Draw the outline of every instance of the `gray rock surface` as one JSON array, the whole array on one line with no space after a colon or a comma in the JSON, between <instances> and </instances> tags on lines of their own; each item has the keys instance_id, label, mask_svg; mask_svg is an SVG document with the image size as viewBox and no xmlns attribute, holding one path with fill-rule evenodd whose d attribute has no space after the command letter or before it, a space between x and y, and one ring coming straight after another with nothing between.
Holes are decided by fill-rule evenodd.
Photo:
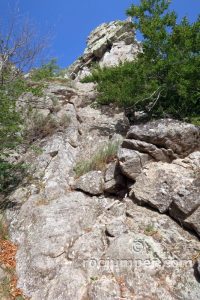
<instances>
[{"instance_id":1,"label":"gray rock surface","mask_svg":"<svg viewBox=\"0 0 200 300\"><path fill-rule=\"evenodd\" d=\"M199 145L199 128L192 125L171 120L162 120L132 127L118 152L119 161L109 162L105 168L105 173L96 171L86 174L78 180L83 192L73 190L75 179L74 168L77 162L90 158L104 146L111 142L118 142L124 137L128 127L122 112L111 106L106 106L100 109L89 106L96 96L95 85L81 83L77 81L69 86L55 81L46 85L43 98L34 98L38 104L37 110L53 116L60 122L64 114L71 118L67 127L62 126L43 138L36 138L30 148L23 148L15 158L31 165L28 175L8 199L12 204L6 211L11 240L17 245L16 265L18 284L25 296L33 300L75 300L136 299L199 300L200 290L199 278L197 274L200 244L198 237L191 233L188 228L193 230L200 236L199 184L200 156ZM132 26L115 23L102 26L90 36L88 52L84 56L84 67L89 67L93 57L89 55L104 55L98 60L110 62L117 60L112 55L119 52L121 56L132 48ZM131 191L130 195L134 199L120 196L126 182ZM109 47L104 49L107 29L110 37ZM80 70L80 65L76 64L76 75ZM152 205L156 210L148 209ZM170 214L173 218L160 212ZM45 108L38 105L44 103ZM182 227L174 219L181 222ZM102 184L105 180L104 191Z\"/></svg>"},{"instance_id":2,"label":"gray rock surface","mask_svg":"<svg viewBox=\"0 0 200 300\"><path fill-rule=\"evenodd\" d=\"M149 155L154 159L157 161L170 162L177 157L171 149L159 148L153 144L138 140L130 139L125 139L122 144L122 148L124 148L138 151L141 153L145 153Z\"/></svg>"},{"instance_id":3,"label":"gray rock surface","mask_svg":"<svg viewBox=\"0 0 200 300\"><path fill-rule=\"evenodd\" d=\"M94 300L114 299L116 299L120 298L121 294L120 287L116 280L115 279L111 277L112 278L103 277L99 279L94 277L93 281L95 282L91 283L88 293L89 299Z\"/></svg>"},{"instance_id":4,"label":"gray rock surface","mask_svg":"<svg viewBox=\"0 0 200 300\"><path fill-rule=\"evenodd\" d=\"M81 176L76 180L75 185L75 189L77 189L83 191L92 195L99 195L103 193L104 187L104 177L102 172L100 171L91 171Z\"/></svg>"},{"instance_id":5,"label":"gray rock surface","mask_svg":"<svg viewBox=\"0 0 200 300\"><path fill-rule=\"evenodd\" d=\"M146 124L132 126L129 131L127 135L127 139L131 139L143 141L154 145L160 148L168 149L172 151L177 155L181 157L184 157L195 151L200 150L200 128L191 124L185 123L178 121L170 119L159 120L150 122Z\"/></svg>"},{"instance_id":6,"label":"gray rock surface","mask_svg":"<svg viewBox=\"0 0 200 300\"><path fill-rule=\"evenodd\" d=\"M197 207L199 208L195 210L191 215L192 216L190 216L184 220L184 224L191 229L195 230L200 237L200 207Z\"/></svg>"},{"instance_id":7,"label":"gray rock surface","mask_svg":"<svg viewBox=\"0 0 200 300\"><path fill-rule=\"evenodd\" d=\"M192 256L197 253L195 249L199 248L199 241L167 216L136 205L128 198L122 203L114 199L93 197L87 196L80 192L71 192L65 196L45 204L40 202L38 196L30 197L11 221L10 228L13 241L18 243L17 263L18 285L30 299L59 299L63 300L68 299L105 299L105 297L118 297L120 291L120 296L130 299L135 295L136 299L145 299L145 297L158 299L162 296L166 299L199 299L200 286L194 276Z\"/></svg>"},{"instance_id":8,"label":"gray rock surface","mask_svg":"<svg viewBox=\"0 0 200 300\"><path fill-rule=\"evenodd\" d=\"M200 182L199 171L200 159L199 161L200 152L195 152L185 159L177 159L170 164L161 162L153 162L148 164L143 170L141 174L137 177L136 182L130 194L132 198L133 198L140 203L145 203L159 210L161 213L169 211L170 215L179 220L183 220L189 216L187 223L190 223L192 219L194 224L198 221L197 213L199 211L193 213L200 205ZM197 224L192 227L199 233Z\"/></svg>"},{"instance_id":9,"label":"gray rock surface","mask_svg":"<svg viewBox=\"0 0 200 300\"><path fill-rule=\"evenodd\" d=\"M109 164L105 173L105 177L104 178L105 182L104 187L104 191L113 194L122 194L123 192L126 188L126 181L124 177L122 175L119 166L117 162L114 162Z\"/></svg>"},{"instance_id":10,"label":"gray rock surface","mask_svg":"<svg viewBox=\"0 0 200 300\"><path fill-rule=\"evenodd\" d=\"M152 160L150 156L149 155L145 153L141 153L137 151L124 148L120 148L119 152L118 153L119 164L122 172L124 175L133 180L135 180L139 174L140 174L142 169L145 165L145 164L151 160Z\"/></svg>"},{"instance_id":11,"label":"gray rock surface","mask_svg":"<svg viewBox=\"0 0 200 300\"><path fill-rule=\"evenodd\" d=\"M86 76L91 74L91 67L94 62L99 62L101 67L118 65L121 62L134 60L139 52L143 51L142 50L141 44L134 39L134 34L133 23L129 21L113 21L115 22L105 23L99 26L93 31L90 34L87 41L87 46L83 54L74 64L69 67L68 73L71 78L78 80L82 79Z\"/></svg>"},{"instance_id":12,"label":"gray rock surface","mask_svg":"<svg viewBox=\"0 0 200 300\"><path fill-rule=\"evenodd\" d=\"M135 41L134 45L132 40L132 43L129 45L127 45L125 41L120 42L114 43L110 51L107 51L102 58L99 63L101 67L112 67L117 65L126 61L130 61L134 60L137 56L141 48L140 44L137 44Z\"/></svg>"}]
</instances>

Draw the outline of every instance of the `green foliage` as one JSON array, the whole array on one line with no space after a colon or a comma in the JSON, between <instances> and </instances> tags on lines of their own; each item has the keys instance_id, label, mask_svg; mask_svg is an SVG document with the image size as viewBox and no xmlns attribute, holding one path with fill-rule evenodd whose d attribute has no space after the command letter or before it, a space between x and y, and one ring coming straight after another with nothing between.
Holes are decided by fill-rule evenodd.
<instances>
[{"instance_id":1,"label":"green foliage","mask_svg":"<svg viewBox=\"0 0 200 300\"><path fill-rule=\"evenodd\" d=\"M55 59L51 59L48 63L44 64L39 68L38 69L34 69L31 73L31 79L35 81L46 80L54 77L59 74L60 69L58 65L57 64L57 60Z\"/></svg>"},{"instance_id":2,"label":"green foliage","mask_svg":"<svg viewBox=\"0 0 200 300\"><path fill-rule=\"evenodd\" d=\"M106 164L114 160L116 157L120 142L109 142L103 147L98 150L98 152L93 155L90 159L81 161L77 163L74 169L77 178L78 177L79 177L93 170L102 170L105 168Z\"/></svg>"},{"instance_id":3,"label":"green foliage","mask_svg":"<svg viewBox=\"0 0 200 300\"><path fill-rule=\"evenodd\" d=\"M16 107L16 101L19 97L19 96L25 92L31 92L35 95L42 95L42 86L40 85L33 87L28 85L28 83L24 80L22 76L18 76L11 82L7 82L3 84L0 84L0 192L7 193L9 192L20 182L24 175L24 168L22 164L12 164L8 162L9 155L11 150L15 148L23 141L22 130L23 119L20 113Z\"/></svg>"},{"instance_id":4,"label":"green foliage","mask_svg":"<svg viewBox=\"0 0 200 300\"><path fill-rule=\"evenodd\" d=\"M133 17L133 22L136 29L140 31L143 36L143 52L138 55L137 59L133 62L127 62L116 67L99 69L93 71L92 75L84 79L85 82L95 81L99 84L97 88L99 93L98 102L104 104L115 102L119 105L125 107L132 107L136 109L142 109L150 115L161 116L170 115L179 118L194 117L200 115L200 29L200 15L194 23L190 23L186 17L178 23L177 17L175 12L169 10L169 1L165 0L141 0L139 5L132 5L127 12L129 16Z\"/></svg>"},{"instance_id":5,"label":"green foliage","mask_svg":"<svg viewBox=\"0 0 200 300\"><path fill-rule=\"evenodd\" d=\"M11 149L16 146L20 139L20 136L16 133L20 131L20 129L21 119L19 113L17 113L16 108L16 101L14 100L18 95L18 93L15 88L15 85L10 85L5 88L4 87L0 87L0 154L4 148L5 150L6 148Z\"/></svg>"},{"instance_id":6,"label":"green foliage","mask_svg":"<svg viewBox=\"0 0 200 300\"><path fill-rule=\"evenodd\" d=\"M197 117L193 117L190 119L191 123L197 126L200 126L200 116L195 116Z\"/></svg>"},{"instance_id":7,"label":"green foliage","mask_svg":"<svg viewBox=\"0 0 200 300\"><path fill-rule=\"evenodd\" d=\"M8 194L9 193L19 184L25 175L26 173L26 166L23 164L22 163L14 164L7 162L6 159L4 159L0 158L0 193Z\"/></svg>"}]
</instances>

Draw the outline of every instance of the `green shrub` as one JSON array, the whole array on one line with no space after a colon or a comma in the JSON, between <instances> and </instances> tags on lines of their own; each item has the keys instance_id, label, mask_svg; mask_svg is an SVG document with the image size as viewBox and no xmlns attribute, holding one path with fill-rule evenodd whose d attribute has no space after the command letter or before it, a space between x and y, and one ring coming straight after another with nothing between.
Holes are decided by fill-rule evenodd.
<instances>
[{"instance_id":1,"label":"green shrub","mask_svg":"<svg viewBox=\"0 0 200 300\"><path fill-rule=\"evenodd\" d=\"M74 169L77 178L88 172L94 170L104 170L104 169L106 165L107 164L115 159L116 157L120 142L109 142L108 144L98 150L91 158L87 160L79 161L76 165Z\"/></svg>"},{"instance_id":2,"label":"green shrub","mask_svg":"<svg viewBox=\"0 0 200 300\"><path fill-rule=\"evenodd\" d=\"M57 66L57 61L56 59L52 59L47 63L42 65L40 68L32 70L31 75L31 79L35 81L47 80L52 78L58 75L60 69L58 65Z\"/></svg>"},{"instance_id":3,"label":"green shrub","mask_svg":"<svg viewBox=\"0 0 200 300\"><path fill-rule=\"evenodd\" d=\"M200 116L196 116L198 117L191 117L190 122L191 120L191 123L197 126L200 126Z\"/></svg>"},{"instance_id":4,"label":"green shrub","mask_svg":"<svg viewBox=\"0 0 200 300\"><path fill-rule=\"evenodd\" d=\"M4 160L1 155L0 160L0 193L7 194L14 190L17 186L22 180L26 174L27 168L25 164L21 163L14 164L7 161L6 162L6 157ZM2 208L3 203L1 203L0 208Z\"/></svg>"}]
</instances>

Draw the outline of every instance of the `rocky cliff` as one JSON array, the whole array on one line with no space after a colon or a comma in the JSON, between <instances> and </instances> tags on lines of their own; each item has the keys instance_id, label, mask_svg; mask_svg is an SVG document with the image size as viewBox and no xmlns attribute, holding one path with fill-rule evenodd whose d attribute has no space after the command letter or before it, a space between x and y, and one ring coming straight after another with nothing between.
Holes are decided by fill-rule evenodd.
<instances>
[{"instance_id":1,"label":"rocky cliff","mask_svg":"<svg viewBox=\"0 0 200 300\"><path fill-rule=\"evenodd\" d=\"M36 97L37 111L46 118L54 117L59 125L34 138L30 147L24 147L16 157L16 161L24 161L30 165L29 174L20 185L9 197L6 213L11 239L17 246L16 267L18 278L18 286L27 298L35 300L68 300L167 299L199 300L200 291L200 128L193 125L170 119L158 120L143 124L130 126L123 112L110 106L104 106L100 109L90 107L96 96L95 86L91 84L83 84L78 80L89 71L94 61L104 65L113 65L125 60L134 59L141 47L139 43L134 41L132 24L128 21L104 24L97 28L89 37L87 47L82 57L70 67L69 73L76 79L72 82L50 81L45 88L43 97ZM34 96L26 93L23 97L27 99Z\"/></svg>"},{"instance_id":2,"label":"rocky cliff","mask_svg":"<svg viewBox=\"0 0 200 300\"><path fill-rule=\"evenodd\" d=\"M68 76L74 79L79 80L90 74L90 72L94 64L98 64L102 67L110 67L118 64L121 62L134 60L138 53L142 51L141 44L136 41L134 34L134 30L132 22L128 21L116 21L109 23L105 23L96 28L90 35L87 41L87 46L83 54L73 65L69 67Z\"/></svg>"}]
</instances>

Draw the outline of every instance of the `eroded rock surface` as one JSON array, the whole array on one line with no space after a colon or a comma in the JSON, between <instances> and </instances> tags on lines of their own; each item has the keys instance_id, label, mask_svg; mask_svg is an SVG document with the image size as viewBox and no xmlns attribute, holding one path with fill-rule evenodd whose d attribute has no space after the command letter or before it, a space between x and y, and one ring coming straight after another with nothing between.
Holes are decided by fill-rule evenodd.
<instances>
[{"instance_id":1,"label":"eroded rock surface","mask_svg":"<svg viewBox=\"0 0 200 300\"><path fill-rule=\"evenodd\" d=\"M102 299L106 296L116 296L139 299L147 297L161 300L161 295L167 299L198 299L200 288L199 284L194 275L192 256L196 254L199 246L198 240L193 237L167 216L152 211L146 208L137 206L128 198L122 202L124 209L120 208L118 201L114 199L93 197L87 196L80 192L72 192L65 196L47 203L41 203L38 196L32 197L24 204L11 225L12 239L20 245L17 256L17 270L19 278L18 286L32 299L81 299L85 297L89 299Z\"/></svg>"},{"instance_id":2,"label":"eroded rock surface","mask_svg":"<svg viewBox=\"0 0 200 300\"><path fill-rule=\"evenodd\" d=\"M28 175L21 184L9 197L10 205L6 213L12 241L17 244L18 248L16 260L17 264L18 286L28 298L35 300L98 300L113 299L139 300L143 299L198 300L200 293L199 267L200 233L200 185L199 180L200 160L199 127L169 119L156 121L141 125L135 125L126 133L129 127L122 111L106 106L100 109L89 106L96 97L95 86L77 81L71 87L58 82L50 83L45 89L46 96L35 100L38 104L37 108L45 117L50 115L60 122L65 114L70 122L57 128L48 135L37 137L30 148L25 149L16 156L19 161L23 160L31 165ZM88 52L84 54L85 62L89 64L91 52L103 62L115 53L115 48L124 49L124 54L132 44L132 28L128 22L124 25L116 23L105 24L90 36ZM78 179L75 170L76 164L89 159L103 147L111 142L116 142L119 146L118 157L108 161L102 170L92 170ZM107 29L110 37L109 52L104 48ZM77 76L80 70L79 65L75 72ZM24 95L28 99L32 95ZM181 222L182 227L174 219ZM74 187L80 190L74 192ZM193 235L188 229L193 230Z\"/></svg>"},{"instance_id":3,"label":"eroded rock surface","mask_svg":"<svg viewBox=\"0 0 200 300\"><path fill-rule=\"evenodd\" d=\"M152 206L158 209L161 213L165 212L169 210L170 214L177 219L183 219L192 213L200 204L200 179L188 162L187 166L177 164L176 160L170 164L161 162L157 162L149 163L143 170L141 174L137 177L136 182L131 192L131 196L141 203L147 203ZM198 156L200 153L198 151Z\"/></svg>"},{"instance_id":4,"label":"eroded rock surface","mask_svg":"<svg viewBox=\"0 0 200 300\"><path fill-rule=\"evenodd\" d=\"M116 21L102 24L93 31L91 33L87 41L87 46L82 57L79 58L69 69L69 76L78 80L79 80L90 74L92 64L98 62L101 67L108 67L112 66L117 65L121 62L134 60L138 53L142 51L140 43L135 40L134 35L133 23L127 20L128 21Z\"/></svg>"},{"instance_id":5,"label":"eroded rock surface","mask_svg":"<svg viewBox=\"0 0 200 300\"><path fill-rule=\"evenodd\" d=\"M94 195L99 195L103 193L104 187L104 182L103 173L100 171L93 171L89 172L84 175L83 175L76 180L75 185L75 189L81 190L87 193Z\"/></svg>"},{"instance_id":6,"label":"eroded rock surface","mask_svg":"<svg viewBox=\"0 0 200 300\"><path fill-rule=\"evenodd\" d=\"M171 151L170 155L174 154L180 157L184 157L195 151L200 150L200 131L198 127L191 124L186 123L170 119L165 119L149 122L146 124L132 126L129 131L127 135L127 139L139 140L156 146L162 150L162 148L167 149Z\"/></svg>"},{"instance_id":7,"label":"eroded rock surface","mask_svg":"<svg viewBox=\"0 0 200 300\"><path fill-rule=\"evenodd\" d=\"M124 175L133 180L135 180L139 174L140 174L142 169L147 162L151 160L151 158L148 154L144 153L141 153L137 151L124 148L121 148L118 153L119 164L122 172Z\"/></svg>"}]
</instances>

